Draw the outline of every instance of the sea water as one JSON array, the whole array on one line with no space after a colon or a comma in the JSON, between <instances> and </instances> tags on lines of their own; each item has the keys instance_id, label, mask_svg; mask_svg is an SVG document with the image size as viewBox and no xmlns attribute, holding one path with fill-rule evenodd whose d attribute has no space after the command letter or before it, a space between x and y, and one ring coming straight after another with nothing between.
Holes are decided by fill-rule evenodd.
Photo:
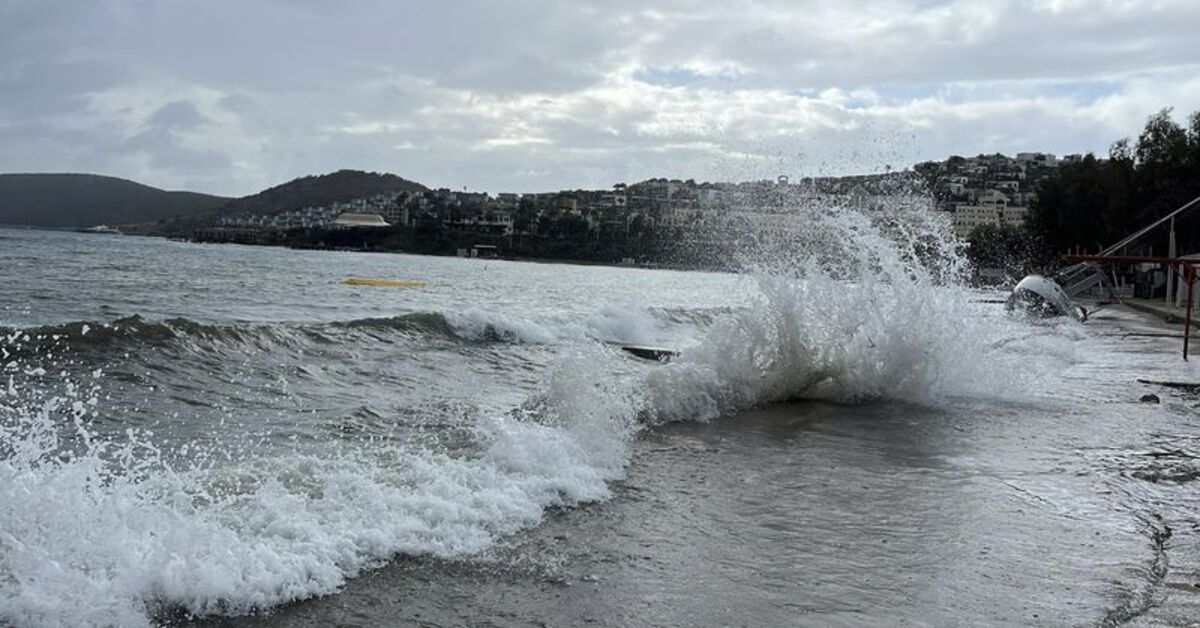
<instances>
[{"instance_id":1,"label":"sea water","mask_svg":"<svg viewBox=\"0 0 1200 628\"><path fill-rule=\"evenodd\" d=\"M1116 623L1147 616L1187 579L1188 559L1169 552L1192 541L1195 398L1164 392L1162 405L1139 404L1140 378L1188 378L1170 340L1115 335L1148 322L1116 310L1086 324L1015 320L966 286L956 242L920 207L892 218L800 208L804 229L739 244L737 273L703 273L399 255L314 252L32 231L0 230L0 620L16 625L148 625L191 621L305 624L525 622L635 624ZM621 352L622 343L670 347L680 352L670 363L647 362ZM420 289L342 285L348 276L421 280Z\"/></svg>"}]
</instances>

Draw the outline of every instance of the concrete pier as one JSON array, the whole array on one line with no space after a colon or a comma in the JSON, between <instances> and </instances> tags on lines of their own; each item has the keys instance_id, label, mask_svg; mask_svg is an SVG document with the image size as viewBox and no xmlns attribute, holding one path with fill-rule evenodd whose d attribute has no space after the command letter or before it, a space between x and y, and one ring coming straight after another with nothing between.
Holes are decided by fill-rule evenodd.
<instances>
[{"instance_id":1,"label":"concrete pier","mask_svg":"<svg viewBox=\"0 0 1200 628\"><path fill-rule=\"evenodd\" d=\"M1153 300L1133 298L1126 298L1121 300L1123 304L1133 309L1160 317L1166 322L1172 324L1182 324L1187 316L1186 304L1182 306L1176 306L1165 303L1158 299ZM1192 333L1194 337L1200 334L1197 326L1200 322L1200 307L1192 311Z\"/></svg>"}]
</instances>

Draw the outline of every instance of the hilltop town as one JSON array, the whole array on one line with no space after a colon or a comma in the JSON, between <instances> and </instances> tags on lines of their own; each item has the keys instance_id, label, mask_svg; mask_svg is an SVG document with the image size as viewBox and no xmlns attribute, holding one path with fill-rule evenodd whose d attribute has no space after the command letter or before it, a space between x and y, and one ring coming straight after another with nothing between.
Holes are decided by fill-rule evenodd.
<instances>
[{"instance_id":1,"label":"hilltop town","mask_svg":"<svg viewBox=\"0 0 1200 628\"><path fill-rule=\"evenodd\" d=\"M739 183L719 183L659 178L597 190L578 189L543 193L496 193L428 188L409 182L406 188L333 202L283 209L259 202L252 211L228 211L187 235L192 239L312 247L381 249L464 255L496 254L629 263L641 262L686 232L693 242L713 246L719 227L742 223L771 230L786 221L788 207L814 197L826 203L878 208L902 195L920 202L932 202L945 213L956 234L964 239L982 225L1023 227L1040 182L1056 175L1060 165L1080 161L1078 154L1059 159L1046 153L1019 153L1014 158L998 154L919 163L910 171L846 177L808 177L793 181L787 177Z\"/></svg>"},{"instance_id":2,"label":"hilltop town","mask_svg":"<svg viewBox=\"0 0 1200 628\"><path fill-rule=\"evenodd\" d=\"M714 213L725 214L746 212L758 215L776 213L786 208L788 200L811 194L879 202L881 197L913 186L912 172L891 175L812 179L808 178L792 184L785 175L773 180L736 183L714 183L660 178L629 184L619 183L606 190L567 190L543 193L497 193L458 191L446 188L379 194L347 201L271 213L244 213L220 217L218 225L229 230L283 230L340 227L414 227L434 223L446 228L500 236L537 235L556 222L577 220L581 228L597 237L607 233L683 227Z\"/></svg>"},{"instance_id":3,"label":"hilltop town","mask_svg":"<svg viewBox=\"0 0 1200 628\"><path fill-rule=\"evenodd\" d=\"M1042 182L1056 177L1061 166L1081 163L1085 157L1076 153L1059 159L1053 154L1029 152L1010 157L1001 154L985 155L967 158L955 156L943 161L924 162L914 166L914 170L928 186L936 201L938 208L951 214L955 234L964 239L981 226L1010 227L1021 228L1025 226L1029 211L1037 198L1037 189Z\"/></svg>"},{"instance_id":4,"label":"hilltop town","mask_svg":"<svg viewBox=\"0 0 1200 628\"><path fill-rule=\"evenodd\" d=\"M728 245L731 231L768 231L789 228L788 209L808 199L878 206L922 186L912 171L868 176L833 178L808 178L793 182L786 177L742 183L713 183L659 178L600 190L568 190L545 193L492 193L437 189L420 189L392 192L274 212L225 212L212 223L193 230L186 236L199 241L223 241L303 247L390 250L462 256L492 255L633 264L666 264L690 267L712 267L715 261L701 259L694 253Z\"/></svg>"}]
</instances>

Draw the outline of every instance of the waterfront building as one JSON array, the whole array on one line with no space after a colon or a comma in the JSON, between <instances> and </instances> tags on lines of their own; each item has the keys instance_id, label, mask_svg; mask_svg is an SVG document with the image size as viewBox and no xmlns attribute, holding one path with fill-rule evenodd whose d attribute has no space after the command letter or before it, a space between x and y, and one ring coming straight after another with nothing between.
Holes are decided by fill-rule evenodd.
<instances>
[{"instance_id":1,"label":"waterfront building","mask_svg":"<svg viewBox=\"0 0 1200 628\"><path fill-rule=\"evenodd\" d=\"M332 223L335 228L359 228L388 227L391 225L386 222L382 216L378 214L373 214L349 212L344 212L338 216L336 220Z\"/></svg>"}]
</instances>

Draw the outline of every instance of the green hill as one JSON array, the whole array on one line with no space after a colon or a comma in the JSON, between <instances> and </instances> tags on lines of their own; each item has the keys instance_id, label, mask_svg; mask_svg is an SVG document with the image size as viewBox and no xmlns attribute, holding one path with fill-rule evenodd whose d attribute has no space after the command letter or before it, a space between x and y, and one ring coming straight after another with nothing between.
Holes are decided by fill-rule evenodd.
<instances>
[{"instance_id":1,"label":"green hill","mask_svg":"<svg viewBox=\"0 0 1200 628\"><path fill-rule=\"evenodd\" d=\"M120 178L88 174L0 174L0 224L61 228L85 227L100 224L115 225L150 222L195 214L213 209L227 202L227 198L190 192L163 190Z\"/></svg>"},{"instance_id":2,"label":"green hill","mask_svg":"<svg viewBox=\"0 0 1200 628\"><path fill-rule=\"evenodd\" d=\"M268 189L253 195L231 200L219 208L221 214L268 214L299 209L311 206L322 206L386 193L426 191L426 187L393 174L368 172L352 170L340 170L329 174L302 177Z\"/></svg>"}]
</instances>

